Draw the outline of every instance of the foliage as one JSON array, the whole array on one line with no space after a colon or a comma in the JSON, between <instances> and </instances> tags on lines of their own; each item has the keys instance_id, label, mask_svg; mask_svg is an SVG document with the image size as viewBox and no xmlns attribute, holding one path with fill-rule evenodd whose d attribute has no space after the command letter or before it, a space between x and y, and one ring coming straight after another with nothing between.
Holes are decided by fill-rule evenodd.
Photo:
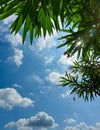
<instances>
[{"instance_id":1,"label":"foliage","mask_svg":"<svg viewBox=\"0 0 100 130\"><path fill-rule=\"evenodd\" d=\"M76 60L74 63L75 64L70 67L71 73L71 74L66 73L66 76L65 77L61 77L61 81L60 81L63 86L67 86L68 85L71 90L71 94L73 93L77 95L80 99L81 96L85 101L88 101L90 98L91 102L95 97L100 96L100 62L97 60L90 59L92 60L87 59L89 60L83 61L85 60L81 60L77 62Z\"/></svg>"},{"instance_id":2,"label":"foliage","mask_svg":"<svg viewBox=\"0 0 100 130\"><path fill-rule=\"evenodd\" d=\"M69 16L71 17L66 17L66 23L67 21L66 28L61 30L66 33L67 33L66 35L60 38L61 39L65 39L65 42L58 46L58 48L62 47L66 45L67 47L66 53L72 55L78 51L78 59L80 56L81 55L84 59L88 54L89 56L92 50L95 51L94 54L95 56L100 55L100 1L96 0L91 0L87 1L83 0L85 1L77 0L79 1L72 1L70 7L70 12ZM66 15L68 15L67 13ZM66 29L67 28L69 29Z\"/></svg>"},{"instance_id":3,"label":"foliage","mask_svg":"<svg viewBox=\"0 0 100 130\"><path fill-rule=\"evenodd\" d=\"M15 32L15 34L17 33L22 26L22 25L24 26L23 29L22 38L23 36L23 43L24 43L26 35L29 30L30 33L30 38L31 44L33 39L33 38L37 36L41 36L43 31L44 36L45 36L47 32L51 35L53 33L53 29L60 30L60 26L59 15L61 19L61 23L63 24L64 20L64 11L68 2L68 0L59 0L59 3L58 0L23 0L3 0L1 1L0 2L1 7L0 10L0 19L2 19L6 18L11 15L14 14L16 15L16 19L13 23L10 28L11 30L11 32Z\"/></svg>"},{"instance_id":4,"label":"foliage","mask_svg":"<svg viewBox=\"0 0 100 130\"><path fill-rule=\"evenodd\" d=\"M65 36L58 38L65 41L56 48L58 48L66 46L66 50L65 52L68 56L72 56L73 55L77 52L77 60L79 60L80 61L74 63L74 66L71 66L71 71L72 69L73 73L77 72L79 74L74 79L70 74L66 74L66 78L64 77L63 76L61 82L63 86L67 85L71 88L72 92L70 93L75 93L79 96L77 97L82 97L86 100L90 99L94 99L94 96L99 95L100 95L100 67L99 60L97 60L97 56L98 57L100 58L100 0L1 0L0 3L0 20L1 20L10 16L14 14L16 17L15 21L12 24L10 28L11 32L16 34L21 28L23 25L22 32L22 42L24 43L26 36L29 31L30 35L30 43L32 44L33 39L34 37L38 37L42 35L46 36L46 33L49 33L49 35L53 34L53 30L65 32ZM79 77L81 76L81 80L79 80L80 78ZM91 56L93 57L91 60Z\"/></svg>"},{"instance_id":5,"label":"foliage","mask_svg":"<svg viewBox=\"0 0 100 130\"><path fill-rule=\"evenodd\" d=\"M43 32L45 38L47 31L50 35L53 34L53 28L57 31L63 31L68 34L60 38L65 40L66 41L57 48L67 45L67 50L68 55L69 53L73 55L77 50L78 52L78 58L82 52L82 54L83 59L88 54L89 54L91 49L95 50L96 54L100 54L100 43L99 45L100 39L100 15L99 17L100 11L100 1L98 0L83 0L85 1L79 0L54 0L15 0L2 0L0 3L0 19L2 19L6 18L11 15L13 14L17 15L15 20L12 24L10 28L11 32L15 32L15 34L19 31L23 24L22 40L24 44L27 32L29 31L30 33L30 40L32 45L33 38L37 36L41 36ZM81 43L78 46L77 43ZM62 29L61 27L62 24Z\"/></svg>"}]
</instances>

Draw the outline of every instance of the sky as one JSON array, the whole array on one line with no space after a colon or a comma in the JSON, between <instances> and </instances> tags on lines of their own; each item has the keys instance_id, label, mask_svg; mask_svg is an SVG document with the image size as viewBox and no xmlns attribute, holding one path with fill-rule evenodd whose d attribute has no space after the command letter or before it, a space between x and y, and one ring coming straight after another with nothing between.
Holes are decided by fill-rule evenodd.
<instances>
[{"instance_id":1,"label":"sky","mask_svg":"<svg viewBox=\"0 0 100 130\"><path fill-rule=\"evenodd\" d=\"M100 130L100 99L98 96L94 101L84 102L83 99L78 99L76 96L74 101L73 99L74 95L70 95L70 90L66 87L62 87L58 85L61 76L64 76L66 71L68 72L69 65L72 65L74 60L77 58L75 56L68 58L63 54L66 49L65 47L60 49L55 48L62 42L57 40L61 33L57 34L55 30L53 36L46 35L45 40L42 36L33 40L33 45L31 46L29 41L29 37L27 36L24 47L22 44L22 37L20 32L15 35L10 33L9 28L11 24L15 18L13 15L8 18L0 22L0 130Z\"/></svg>"}]
</instances>

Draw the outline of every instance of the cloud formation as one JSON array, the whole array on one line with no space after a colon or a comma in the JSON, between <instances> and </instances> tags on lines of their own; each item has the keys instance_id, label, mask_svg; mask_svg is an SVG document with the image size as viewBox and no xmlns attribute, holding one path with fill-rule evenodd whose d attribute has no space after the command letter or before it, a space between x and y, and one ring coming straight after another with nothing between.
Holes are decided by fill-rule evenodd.
<instances>
[{"instance_id":1,"label":"cloud formation","mask_svg":"<svg viewBox=\"0 0 100 130\"><path fill-rule=\"evenodd\" d=\"M13 47L17 47L22 44L22 37L18 32L16 35L12 34L6 34L5 37L8 42L10 42Z\"/></svg>"},{"instance_id":2,"label":"cloud formation","mask_svg":"<svg viewBox=\"0 0 100 130\"><path fill-rule=\"evenodd\" d=\"M100 130L100 126L97 125L97 122L95 126L93 126L87 125L85 122L81 122L73 126L69 126L65 127L65 129L63 130ZM100 122L99 121L99 123L100 123Z\"/></svg>"},{"instance_id":3,"label":"cloud formation","mask_svg":"<svg viewBox=\"0 0 100 130\"><path fill-rule=\"evenodd\" d=\"M16 16L14 14L10 16L3 20L3 22L5 25L9 25L10 24L15 20Z\"/></svg>"},{"instance_id":4,"label":"cloud formation","mask_svg":"<svg viewBox=\"0 0 100 130\"><path fill-rule=\"evenodd\" d=\"M67 56L65 55L61 55L60 59L56 62L64 65L73 65L73 58L67 58Z\"/></svg>"},{"instance_id":5,"label":"cloud formation","mask_svg":"<svg viewBox=\"0 0 100 130\"><path fill-rule=\"evenodd\" d=\"M20 67L22 64L23 63L22 60L24 56L23 55L23 51L19 49L15 48L14 49L14 55L12 57L8 57L8 61L13 61L16 65L16 66Z\"/></svg>"},{"instance_id":6,"label":"cloud formation","mask_svg":"<svg viewBox=\"0 0 100 130\"><path fill-rule=\"evenodd\" d=\"M0 29L2 33L0 33L4 35L3 36L2 38L9 42L10 42L13 47L17 47L17 46L22 44L22 37L18 32L16 35L12 34L10 34L9 29L9 27L14 20L16 16L14 15L11 16L3 20L2 21L0 27Z\"/></svg>"},{"instance_id":7,"label":"cloud formation","mask_svg":"<svg viewBox=\"0 0 100 130\"><path fill-rule=\"evenodd\" d=\"M52 83L57 84L55 85L59 84L60 78L60 77L64 75L57 72L50 72L47 78L46 79Z\"/></svg>"},{"instance_id":8,"label":"cloud formation","mask_svg":"<svg viewBox=\"0 0 100 130\"><path fill-rule=\"evenodd\" d=\"M45 62L45 64L49 64L53 61L54 57L52 56L48 56L50 57L45 56L44 58Z\"/></svg>"},{"instance_id":9,"label":"cloud formation","mask_svg":"<svg viewBox=\"0 0 100 130\"><path fill-rule=\"evenodd\" d=\"M40 51L46 48L50 48L54 46L56 46L57 43L56 42L54 38L56 34L55 34L52 36L51 37L48 33L45 38L43 36L39 38L36 44Z\"/></svg>"},{"instance_id":10,"label":"cloud formation","mask_svg":"<svg viewBox=\"0 0 100 130\"><path fill-rule=\"evenodd\" d=\"M15 82L12 86L16 88L22 88L22 86L16 83Z\"/></svg>"},{"instance_id":11,"label":"cloud formation","mask_svg":"<svg viewBox=\"0 0 100 130\"><path fill-rule=\"evenodd\" d=\"M46 130L48 129L46 128L53 128L57 126L58 126L55 122L55 120L50 116L46 113L44 112L40 112L36 114L36 115L26 119L27 118L21 119L17 120L19 121L13 122L13 121L8 123L8 124L5 125L5 128L11 128L16 127L17 129L18 130L33 130L35 128L41 130L44 128Z\"/></svg>"},{"instance_id":12,"label":"cloud formation","mask_svg":"<svg viewBox=\"0 0 100 130\"><path fill-rule=\"evenodd\" d=\"M2 88L4 89L0 89L0 107L3 108L7 109L11 109L16 106L23 107L25 108L30 106L34 106L34 101L33 101L29 98L24 97L24 98L15 90L17 89L11 88Z\"/></svg>"},{"instance_id":13,"label":"cloud formation","mask_svg":"<svg viewBox=\"0 0 100 130\"><path fill-rule=\"evenodd\" d=\"M76 123L76 120L72 118L70 118L63 121L66 123L71 124Z\"/></svg>"},{"instance_id":14,"label":"cloud formation","mask_svg":"<svg viewBox=\"0 0 100 130\"><path fill-rule=\"evenodd\" d=\"M19 47L22 43L22 35L21 37L20 33L15 34L17 35L11 34L10 35L9 28L9 27L15 18L15 15L13 15L9 17L8 18L3 20L1 23L2 27L1 25L0 28L2 31L1 32L3 33L0 34L2 39L0 39L0 40L9 42L10 43L13 50L14 55L7 58L7 60L12 62L16 64L16 66L20 67L22 64L22 60L24 56L23 55L23 50L19 49Z\"/></svg>"},{"instance_id":15,"label":"cloud formation","mask_svg":"<svg viewBox=\"0 0 100 130\"><path fill-rule=\"evenodd\" d=\"M11 60L15 63L17 67L19 67L24 63L22 61L24 56L23 53L23 51L19 49L15 48L14 51L14 56L11 57Z\"/></svg>"},{"instance_id":16,"label":"cloud formation","mask_svg":"<svg viewBox=\"0 0 100 130\"><path fill-rule=\"evenodd\" d=\"M37 44L33 44L35 45L30 47L30 48L33 52L37 54L38 51L39 53L44 51L45 49L49 50L51 48L56 46L57 45L56 36L57 38L57 33L58 32L54 31L53 35L49 35L48 32L45 37L45 39L43 35L40 35L42 36L38 38L35 42Z\"/></svg>"}]
</instances>

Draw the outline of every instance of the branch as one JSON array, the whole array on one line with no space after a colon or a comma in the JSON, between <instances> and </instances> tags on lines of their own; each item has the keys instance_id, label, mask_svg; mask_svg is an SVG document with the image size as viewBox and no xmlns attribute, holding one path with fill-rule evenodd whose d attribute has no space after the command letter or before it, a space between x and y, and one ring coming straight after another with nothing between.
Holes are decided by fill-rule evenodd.
<instances>
[{"instance_id":1,"label":"branch","mask_svg":"<svg viewBox=\"0 0 100 130\"><path fill-rule=\"evenodd\" d=\"M96 19L85 23L84 26L86 27L96 24L100 23L100 19Z\"/></svg>"},{"instance_id":2,"label":"branch","mask_svg":"<svg viewBox=\"0 0 100 130\"><path fill-rule=\"evenodd\" d=\"M87 5L82 2L82 4L89 14L95 18L97 17L93 14L93 13L87 6Z\"/></svg>"}]
</instances>

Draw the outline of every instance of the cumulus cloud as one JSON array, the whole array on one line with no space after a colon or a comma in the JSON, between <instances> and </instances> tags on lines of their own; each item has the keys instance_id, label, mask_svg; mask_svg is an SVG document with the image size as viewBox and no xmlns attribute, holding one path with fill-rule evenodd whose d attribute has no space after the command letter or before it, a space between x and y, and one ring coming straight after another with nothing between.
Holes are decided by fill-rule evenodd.
<instances>
[{"instance_id":1,"label":"cumulus cloud","mask_svg":"<svg viewBox=\"0 0 100 130\"><path fill-rule=\"evenodd\" d=\"M9 17L5 19L0 22L1 23L0 26L0 31L3 33L7 33L9 31L9 27L16 17L15 15L13 15L9 16ZM0 34L1 34L1 33L0 32Z\"/></svg>"},{"instance_id":2,"label":"cumulus cloud","mask_svg":"<svg viewBox=\"0 0 100 130\"><path fill-rule=\"evenodd\" d=\"M26 119L27 118L21 119L17 120L19 121L13 122L13 121L8 123L8 124L5 125L6 128L10 128L15 127L18 129L16 130L33 130L35 128L41 130L45 130L43 129L47 130L47 128L53 128L57 126L58 126L55 122L55 120L50 116L46 113L44 112L40 112L36 114L36 115Z\"/></svg>"},{"instance_id":3,"label":"cumulus cloud","mask_svg":"<svg viewBox=\"0 0 100 130\"><path fill-rule=\"evenodd\" d=\"M24 56L23 55L23 51L19 49L15 48L14 49L14 55L12 57L8 57L8 61L13 61L16 65L16 66L20 67L22 64L22 60Z\"/></svg>"},{"instance_id":4,"label":"cumulus cloud","mask_svg":"<svg viewBox=\"0 0 100 130\"><path fill-rule=\"evenodd\" d=\"M57 45L56 39L57 35L57 33L58 32L54 31L53 35L50 36L48 33L46 34L45 39L43 35L37 39L36 44L33 45L35 46L31 46L30 49L35 52L37 53L38 52L43 51L45 49L49 49ZM36 51L36 50L37 50L38 51Z\"/></svg>"},{"instance_id":5,"label":"cumulus cloud","mask_svg":"<svg viewBox=\"0 0 100 130\"><path fill-rule=\"evenodd\" d=\"M100 130L100 122L97 122L96 125Z\"/></svg>"},{"instance_id":6,"label":"cumulus cloud","mask_svg":"<svg viewBox=\"0 0 100 130\"><path fill-rule=\"evenodd\" d=\"M11 88L2 88L4 89L0 89L0 107L3 108L7 109L11 109L16 106L23 107L25 108L29 106L34 106L34 101L31 100L31 99L24 97L24 98L15 90L17 89Z\"/></svg>"},{"instance_id":7,"label":"cumulus cloud","mask_svg":"<svg viewBox=\"0 0 100 130\"><path fill-rule=\"evenodd\" d=\"M64 75L57 72L50 72L47 78L46 79L52 83L57 84L59 84L60 78L60 77L64 76Z\"/></svg>"},{"instance_id":8,"label":"cumulus cloud","mask_svg":"<svg viewBox=\"0 0 100 130\"><path fill-rule=\"evenodd\" d=\"M73 63L77 58L77 53L76 53L71 57L67 58L67 56L65 55L61 55L61 56L57 62L58 63L62 64L66 66L67 65L73 65Z\"/></svg>"},{"instance_id":9,"label":"cumulus cloud","mask_svg":"<svg viewBox=\"0 0 100 130\"><path fill-rule=\"evenodd\" d=\"M81 130L76 127L73 127L69 126L64 129L65 130Z\"/></svg>"},{"instance_id":10,"label":"cumulus cloud","mask_svg":"<svg viewBox=\"0 0 100 130\"><path fill-rule=\"evenodd\" d=\"M36 44L40 51L46 48L50 48L54 46L56 46L57 43L56 42L54 38L55 36L56 35L50 36L48 33L45 38L43 36L39 38Z\"/></svg>"},{"instance_id":11,"label":"cumulus cloud","mask_svg":"<svg viewBox=\"0 0 100 130\"><path fill-rule=\"evenodd\" d=\"M96 126L92 126L88 125L84 122L81 122L79 123L74 126L69 126L65 127L65 129L63 130L100 130L100 128L99 128Z\"/></svg>"},{"instance_id":12,"label":"cumulus cloud","mask_svg":"<svg viewBox=\"0 0 100 130\"><path fill-rule=\"evenodd\" d=\"M76 120L72 118L70 118L63 121L66 123L71 124L76 123Z\"/></svg>"},{"instance_id":13,"label":"cumulus cloud","mask_svg":"<svg viewBox=\"0 0 100 130\"><path fill-rule=\"evenodd\" d=\"M22 65L23 53L23 51L18 49L14 49L14 54L16 55L13 56L13 60L18 67L21 65Z\"/></svg>"},{"instance_id":14,"label":"cumulus cloud","mask_svg":"<svg viewBox=\"0 0 100 130\"><path fill-rule=\"evenodd\" d=\"M17 46L22 44L22 37L18 32L16 35L12 34L10 34L9 29L9 27L14 20L16 16L15 15L11 15L11 16L3 20L2 21L0 27L0 29L3 35L3 39L4 39L9 42L10 42L13 47L17 47Z\"/></svg>"},{"instance_id":15,"label":"cumulus cloud","mask_svg":"<svg viewBox=\"0 0 100 130\"><path fill-rule=\"evenodd\" d=\"M23 54L23 51L18 48L22 43L22 35L21 37L20 33L17 33L15 36L14 34L10 34L9 29L10 24L12 23L15 18L15 15L13 15L9 17L6 19L5 19L1 22L0 29L2 33L0 35L1 35L0 40L3 41L4 40L10 43L12 48L13 48L14 55L7 58L7 61L11 61L14 62L19 68L22 64Z\"/></svg>"},{"instance_id":16,"label":"cumulus cloud","mask_svg":"<svg viewBox=\"0 0 100 130\"><path fill-rule=\"evenodd\" d=\"M73 63L73 59L71 58L67 58L67 56L65 55L61 55L60 59L56 62L63 64L64 65L72 65Z\"/></svg>"},{"instance_id":17,"label":"cumulus cloud","mask_svg":"<svg viewBox=\"0 0 100 130\"><path fill-rule=\"evenodd\" d=\"M5 39L9 42L10 42L13 47L16 47L22 44L22 37L18 32L16 35L12 34L7 34L5 35Z\"/></svg>"},{"instance_id":18,"label":"cumulus cloud","mask_svg":"<svg viewBox=\"0 0 100 130\"><path fill-rule=\"evenodd\" d=\"M10 16L3 20L3 24L4 24L7 25L5 24L9 25L10 24L15 20L16 16L14 14Z\"/></svg>"},{"instance_id":19,"label":"cumulus cloud","mask_svg":"<svg viewBox=\"0 0 100 130\"><path fill-rule=\"evenodd\" d=\"M3 38L1 38L5 36L4 35L3 33L7 33L8 29L3 26L5 25L0 25L0 36L3 36L1 37L0 38L0 40L6 40Z\"/></svg>"}]
</instances>

